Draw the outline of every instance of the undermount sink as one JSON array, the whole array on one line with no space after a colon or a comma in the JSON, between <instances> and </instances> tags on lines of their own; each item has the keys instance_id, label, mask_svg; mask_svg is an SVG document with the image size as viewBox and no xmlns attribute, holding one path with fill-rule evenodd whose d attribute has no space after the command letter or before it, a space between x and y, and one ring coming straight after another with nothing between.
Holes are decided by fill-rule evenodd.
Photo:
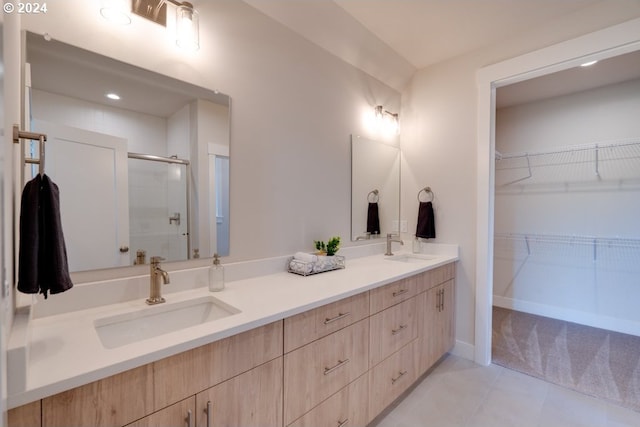
<instances>
[{"instance_id":1,"label":"undermount sink","mask_svg":"<svg viewBox=\"0 0 640 427\"><path fill-rule=\"evenodd\" d=\"M172 303L166 303L149 307L144 307L134 311L95 320L94 325L97 333L104 347L110 349L155 337L237 314L241 311L211 296L204 296L194 299Z\"/></svg>"},{"instance_id":2,"label":"undermount sink","mask_svg":"<svg viewBox=\"0 0 640 427\"><path fill-rule=\"evenodd\" d=\"M399 254L395 255L389 256L384 259L397 262L412 263L423 263L427 261L433 260L439 258L433 255L419 254Z\"/></svg>"}]
</instances>

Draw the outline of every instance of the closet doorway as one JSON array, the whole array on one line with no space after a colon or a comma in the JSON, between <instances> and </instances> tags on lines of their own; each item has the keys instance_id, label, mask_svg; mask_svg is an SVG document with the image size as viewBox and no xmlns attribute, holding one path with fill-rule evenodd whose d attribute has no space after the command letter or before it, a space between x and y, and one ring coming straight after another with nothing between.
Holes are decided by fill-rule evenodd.
<instances>
[{"instance_id":1,"label":"closet doorway","mask_svg":"<svg viewBox=\"0 0 640 427\"><path fill-rule=\"evenodd\" d=\"M636 305L640 296L640 189L640 52L632 52L589 65L579 66L499 88L496 92L493 281L493 323L492 362L592 395L595 395L640 410L640 313Z\"/></svg>"}]
</instances>

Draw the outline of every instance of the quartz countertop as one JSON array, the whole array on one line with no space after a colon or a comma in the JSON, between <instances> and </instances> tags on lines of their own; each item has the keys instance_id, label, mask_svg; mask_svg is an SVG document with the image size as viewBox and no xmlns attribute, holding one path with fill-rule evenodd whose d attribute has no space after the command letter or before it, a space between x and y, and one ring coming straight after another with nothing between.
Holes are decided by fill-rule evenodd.
<instances>
[{"instance_id":1,"label":"quartz countertop","mask_svg":"<svg viewBox=\"0 0 640 427\"><path fill-rule=\"evenodd\" d=\"M347 259L346 268L309 276L300 276L285 271L227 282L224 291L212 293L204 286L163 294L170 303L211 295L241 312L230 316L107 350L101 342L95 328L95 320L136 309L145 310L145 298L137 298L121 302L57 313L29 319L27 345L26 372L23 390L10 390L7 400L9 409L140 366L330 303L457 260L457 254L432 254L431 258L410 263L389 260L383 254ZM190 276L183 274L176 281L188 281Z\"/></svg>"}]
</instances>

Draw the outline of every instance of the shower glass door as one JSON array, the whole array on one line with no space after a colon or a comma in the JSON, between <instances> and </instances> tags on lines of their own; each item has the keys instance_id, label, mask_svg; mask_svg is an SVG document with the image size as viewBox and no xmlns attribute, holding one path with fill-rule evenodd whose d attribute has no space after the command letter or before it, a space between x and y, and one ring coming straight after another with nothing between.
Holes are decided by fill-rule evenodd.
<instances>
[{"instance_id":1,"label":"shower glass door","mask_svg":"<svg viewBox=\"0 0 640 427\"><path fill-rule=\"evenodd\" d=\"M187 198L187 166L183 164L177 164L129 158L129 191L131 264L133 264L139 251L145 251L147 263L150 256L160 256L168 260L176 260L187 259L189 247L188 241L189 237Z\"/></svg>"}]
</instances>

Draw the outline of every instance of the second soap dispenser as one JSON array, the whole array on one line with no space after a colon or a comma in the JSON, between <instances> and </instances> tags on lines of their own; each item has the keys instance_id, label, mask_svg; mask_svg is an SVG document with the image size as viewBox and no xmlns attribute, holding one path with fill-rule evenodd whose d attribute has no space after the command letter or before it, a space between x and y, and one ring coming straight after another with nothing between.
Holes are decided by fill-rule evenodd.
<instances>
[{"instance_id":1,"label":"second soap dispenser","mask_svg":"<svg viewBox=\"0 0 640 427\"><path fill-rule=\"evenodd\" d=\"M209 268L209 291L215 292L223 290L225 286L224 281L224 268L220 261L218 254L214 254L213 264Z\"/></svg>"}]
</instances>

